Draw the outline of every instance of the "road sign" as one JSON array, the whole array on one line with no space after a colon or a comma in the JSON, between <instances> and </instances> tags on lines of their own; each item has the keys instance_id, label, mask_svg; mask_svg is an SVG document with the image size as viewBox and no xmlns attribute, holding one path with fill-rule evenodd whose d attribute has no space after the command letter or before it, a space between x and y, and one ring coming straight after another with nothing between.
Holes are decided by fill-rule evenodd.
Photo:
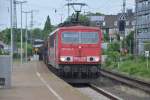
<instances>
[{"instance_id":1,"label":"road sign","mask_svg":"<svg viewBox=\"0 0 150 100\"><path fill-rule=\"evenodd\" d=\"M149 51L145 51L145 56L147 59L147 70L149 67Z\"/></svg>"},{"instance_id":2,"label":"road sign","mask_svg":"<svg viewBox=\"0 0 150 100\"><path fill-rule=\"evenodd\" d=\"M121 14L119 18L119 20L126 20L127 19L125 14Z\"/></svg>"},{"instance_id":3,"label":"road sign","mask_svg":"<svg viewBox=\"0 0 150 100\"><path fill-rule=\"evenodd\" d=\"M145 57L149 57L149 51L145 51Z\"/></svg>"},{"instance_id":4,"label":"road sign","mask_svg":"<svg viewBox=\"0 0 150 100\"><path fill-rule=\"evenodd\" d=\"M124 32L125 31L125 27L126 25L125 20L120 20L119 23L119 30L120 32Z\"/></svg>"}]
</instances>

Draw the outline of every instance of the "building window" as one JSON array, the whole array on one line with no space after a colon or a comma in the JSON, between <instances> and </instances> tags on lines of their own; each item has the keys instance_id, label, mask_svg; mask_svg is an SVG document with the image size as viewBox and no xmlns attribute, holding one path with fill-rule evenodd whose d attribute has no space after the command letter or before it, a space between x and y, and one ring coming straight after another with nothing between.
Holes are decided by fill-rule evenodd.
<instances>
[{"instance_id":1,"label":"building window","mask_svg":"<svg viewBox=\"0 0 150 100\"><path fill-rule=\"evenodd\" d=\"M126 26L129 26L129 23L131 22L127 21L126 22Z\"/></svg>"},{"instance_id":2,"label":"building window","mask_svg":"<svg viewBox=\"0 0 150 100\"><path fill-rule=\"evenodd\" d=\"M117 26L118 24L118 22L116 20L114 23L114 26Z\"/></svg>"},{"instance_id":3,"label":"building window","mask_svg":"<svg viewBox=\"0 0 150 100\"><path fill-rule=\"evenodd\" d=\"M103 22L103 26L106 26L106 22Z\"/></svg>"},{"instance_id":4,"label":"building window","mask_svg":"<svg viewBox=\"0 0 150 100\"><path fill-rule=\"evenodd\" d=\"M149 5L148 0L144 0L141 2L137 3L137 11L140 11L148 9L148 3Z\"/></svg>"},{"instance_id":5,"label":"building window","mask_svg":"<svg viewBox=\"0 0 150 100\"><path fill-rule=\"evenodd\" d=\"M98 20L96 23L96 26L100 26L100 22Z\"/></svg>"},{"instance_id":6,"label":"building window","mask_svg":"<svg viewBox=\"0 0 150 100\"><path fill-rule=\"evenodd\" d=\"M131 24L133 27L135 25L135 21L132 21Z\"/></svg>"},{"instance_id":7,"label":"building window","mask_svg":"<svg viewBox=\"0 0 150 100\"><path fill-rule=\"evenodd\" d=\"M148 32L150 32L150 28L148 28Z\"/></svg>"},{"instance_id":8,"label":"building window","mask_svg":"<svg viewBox=\"0 0 150 100\"><path fill-rule=\"evenodd\" d=\"M144 28L143 31L143 33L147 33L148 32L148 28Z\"/></svg>"},{"instance_id":9,"label":"building window","mask_svg":"<svg viewBox=\"0 0 150 100\"><path fill-rule=\"evenodd\" d=\"M137 20L137 25L139 25L148 24L149 22L150 14L146 14L144 15L138 16L136 20Z\"/></svg>"},{"instance_id":10,"label":"building window","mask_svg":"<svg viewBox=\"0 0 150 100\"><path fill-rule=\"evenodd\" d=\"M137 32L138 34L142 32L142 29L138 29Z\"/></svg>"}]
</instances>

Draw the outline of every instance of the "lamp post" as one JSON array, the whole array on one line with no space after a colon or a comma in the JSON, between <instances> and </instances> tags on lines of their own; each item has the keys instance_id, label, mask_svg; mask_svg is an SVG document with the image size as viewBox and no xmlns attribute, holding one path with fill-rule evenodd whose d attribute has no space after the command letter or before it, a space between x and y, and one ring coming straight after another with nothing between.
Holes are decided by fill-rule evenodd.
<instances>
[{"instance_id":1,"label":"lamp post","mask_svg":"<svg viewBox=\"0 0 150 100\"><path fill-rule=\"evenodd\" d=\"M10 0L10 23L11 37L11 72L13 69L13 20L12 15L13 17L13 12L12 8L13 0Z\"/></svg>"},{"instance_id":2,"label":"lamp post","mask_svg":"<svg viewBox=\"0 0 150 100\"><path fill-rule=\"evenodd\" d=\"M120 68L120 64L122 60L121 56L122 50L122 45L123 37L120 36L120 55L118 63L118 70Z\"/></svg>"},{"instance_id":3,"label":"lamp post","mask_svg":"<svg viewBox=\"0 0 150 100\"><path fill-rule=\"evenodd\" d=\"M21 10L21 38L20 36L21 40L21 50L20 54L21 58L21 65L23 62L23 50L22 52L23 46L23 38L22 33L23 35L22 24L22 11L23 13L22 9L22 5L25 3L27 3L27 1L16 1L16 4L20 4Z\"/></svg>"},{"instance_id":4,"label":"lamp post","mask_svg":"<svg viewBox=\"0 0 150 100\"><path fill-rule=\"evenodd\" d=\"M28 23L28 13L32 13L32 11L28 11L30 12L22 12L25 13L26 19L26 29L25 36L26 44L25 57L26 63L28 60L27 61L28 54L27 46L28 44L28 25L27 27Z\"/></svg>"}]
</instances>

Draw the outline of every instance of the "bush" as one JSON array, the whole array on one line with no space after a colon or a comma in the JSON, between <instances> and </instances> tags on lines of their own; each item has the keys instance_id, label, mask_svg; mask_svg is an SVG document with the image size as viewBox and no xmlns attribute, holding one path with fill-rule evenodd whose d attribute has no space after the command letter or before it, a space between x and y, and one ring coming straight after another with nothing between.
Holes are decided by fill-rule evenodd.
<instances>
[{"instance_id":1,"label":"bush","mask_svg":"<svg viewBox=\"0 0 150 100\"><path fill-rule=\"evenodd\" d=\"M144 56L139 56L139 58L140 62L141 62L145 61L146 57Z\"/></svg>"},{"instance_id":2,"label":"bush","mask_svg":"<svg viewBox=\"0 0 150 100\"><path fill-rule=\"evenodd\" d=\"M111 59L107 58L105 64L106 66L110 66L112 63Z\"/></svg>"},{"instance_id":3,"label":"bush","mask_svg":"<svg viewBox=\"0 0 150 100\"><path fill-rule=\"evenodd\" d=\"M127 59L132 60L135 58L133 55L129 54L127 58Z\"/></svg>"},{"instance_id":4,"label":"bush","mask_svg":"<svg viewBox=\"0 0 150 100\"><path fill-rule=\"evenodd\" d=\"M4 51L3 49L0 49L0 55L9 55L9 53Z\"/></svg>"},{"instance_id":5,"label":"bush","mask_svg":"<svg viewBox=\"0 0 150 100\"><path fill-rule=\"evenodd\" d=\"M13 56L13 58L20 58L20 54L16 53L14 53Z\"/></svg>"},{"instance_id":6,"label":"bush","mask_svg":"<svg viewBox=\"0 0 150 100\"><path fill-rule=\"evenodd\" d=\"M0 51L0 55L4 54L3 53L1 48Z\"/></svg>"},{"instance_id":7,"label":"bush","mask_svg":"<svg viewBox=\"0 0 150 100\"><path fill-rule=\"evenodd\" d=\"M120 54L119 52L115 51L109 51L108 53L108 57L113 61L116 62L119 60Z\"/></svg>"},{"instance_id":8,"label":"bush","mask_svg":"<svg viewBox=\"0 0 150 100\"><path fill-rule=\"evenodd\" d=\"M28 54L29 55L27 56L32 55L32 45L30 44L29 43L27 47Z\"/></svg>"},{"instance_id":9,"label":"bush","mask_svg":"<svg viewBox=\"0 0 150 100\"><path fill-rule=\"evenodd\" d=\"M120 44L117 42L116 42L109 44L108 52L109 51L118 51L119 53L120 49Z\"/></svg>"}]
</instances>

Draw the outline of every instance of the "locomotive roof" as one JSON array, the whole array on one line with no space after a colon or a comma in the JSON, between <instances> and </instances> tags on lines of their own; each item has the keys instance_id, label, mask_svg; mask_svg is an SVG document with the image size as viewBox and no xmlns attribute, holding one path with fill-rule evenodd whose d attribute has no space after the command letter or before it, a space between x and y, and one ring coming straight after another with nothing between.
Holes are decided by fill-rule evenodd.
<instances>
[{"instance_id":1,"label":"locomotive roof","mask_svg":"<svg viewBox=\"0 0 150 100\"><path fill-rule=\"evenodd\" d=\"M71 29L82 29L89 30L87 29L92 30L101 30L97 27L93 27L85 26L71 26L67 27L60 27L55 30L48 35L50 36L56 32L60 30Z\"/></svg>"},{"instance_id":2,"label":"locomotive roof","mask_svg":"<svg viewBox=\"0 0 150 100\"><path fill-rule=\"evenodd\" d=\"M94 27L84 26L71 26L69 27L61 27L58 29L88 29L99 30L99 28L98 27Z\"/></svg>"}]
</instances>

